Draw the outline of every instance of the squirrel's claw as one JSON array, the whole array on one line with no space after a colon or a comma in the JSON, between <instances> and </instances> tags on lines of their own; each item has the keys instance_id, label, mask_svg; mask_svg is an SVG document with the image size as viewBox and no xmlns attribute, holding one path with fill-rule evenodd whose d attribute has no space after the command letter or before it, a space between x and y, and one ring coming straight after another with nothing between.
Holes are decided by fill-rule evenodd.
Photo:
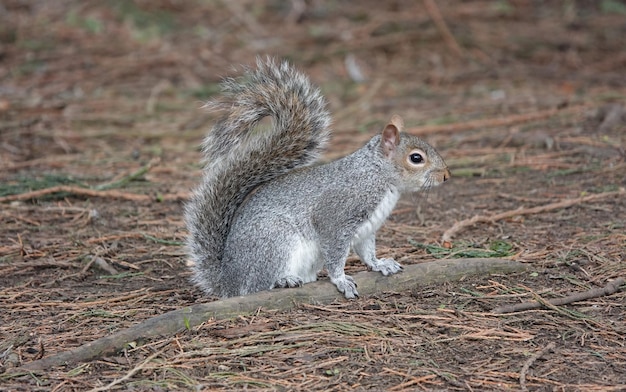
<instances>
[{"instance_id":1,"label":"squirrel's claw","mask_svg":"<svg viewBox=\"0 0 626 392\"><path fill-rule=\"evenodd\" d=\"M339 291L344 294L345 298L350 299L354 299L360 297L356 289L357 285L353 278L348 275L343 275L345 276L339 279L333 280L333 282Z\"/></svg>"},{"instance_id":2,"label":"squirrel's claw","mask_svg":"<svg viewBox=\"0 0 626 392\"><path fill-rule=\"evenodd\" d=\"M397 273L403 269L402 265L401 265L393 259L389 258L378 259L376 264L372 268L371 270L380 272L385 276Z\"/></svg>"},{"instance_id":3,"label":"squirrel's claw","mask_svg":"<svg viewBox=\"0 0 626 392\"><path fill-rule=\"evenodd\" d=\"M293 276L289 275L291 276L285 276L277 280L274 286L274 287L279 288L291 288L300 287L304 284L303 280L299 277L297 276Z\"/></svg>"}]
</instances>

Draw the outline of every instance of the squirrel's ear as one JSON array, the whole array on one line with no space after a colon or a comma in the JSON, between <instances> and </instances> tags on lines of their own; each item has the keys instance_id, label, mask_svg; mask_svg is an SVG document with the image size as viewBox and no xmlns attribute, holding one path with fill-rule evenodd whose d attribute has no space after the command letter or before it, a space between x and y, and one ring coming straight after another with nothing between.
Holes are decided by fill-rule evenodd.
<instances>
[{"instance_id":1,"label":"squirrel's ear","mask_svg":"<svg viewBox=\"0 0 626 392\"><path fill-rule=\"evenodd\" d=\"M400 132L397 125L392 122L387 125L384 129L381 135L381 147L383 154L387 157L391 157L394 153L396 149L400 142Z\"/></svg>"}]
</instances>

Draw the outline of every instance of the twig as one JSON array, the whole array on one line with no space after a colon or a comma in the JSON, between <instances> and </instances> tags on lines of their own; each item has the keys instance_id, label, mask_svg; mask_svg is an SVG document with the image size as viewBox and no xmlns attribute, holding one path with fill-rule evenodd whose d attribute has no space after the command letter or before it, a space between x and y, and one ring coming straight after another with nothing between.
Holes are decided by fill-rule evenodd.
<instances>
[{"instance_id":1,"label":"twig","mask_svg":"<svg viewBox=\"0 0 626 392\"><path fill-rule=\"evenodd\" d=\"M551 342L540 351L529 358L525 363L522 368L520 372L520 386L523 391L527 391L526 382L526 375L531 365L538 359L553 349L555 346L554 342Z\"/></svg>"},{"instance_id":2,"label":"twig","mask_svg":"<svg viewBox=\"0 0 626 392\"><path fill-rule=\"evenodd\" d=\"M146 113L150 114L154 114L158 101L159 97L163 91L171 87L170 81L166 79L159 82L152 88L148 99L146 103Z\"/></svg>"},{"instance_id":3,"label":"twig","mask_svg":"<svg viewBox=\"0 0 626 392\"><path fill-rule=\"evenodd\" d=\"M87 240L87 243L100 243L113 241L122 239L141 238L145 238L144 233L134 232L129 232L131 233L127 233L116 235L110 235L101 237L93 238Z\"/></svg>"},{"instance_id":4,"label":"twig","mask_svg":"<svg viewBox=\"0 0 626 392\"><path fill-rule=\"evenodd\" d=\"M409 380L401 384L395 386L387 390L392 391L401 390L405 390L409 387L416 385L419 385L424 382L437 377L437 374L429 374L421 377L417 377L385 367L382 369L389 373L407 378L410 379Z\"/></svg>"},{"instance_id":5,"label":"twig","mask_svg":"<svg viewBox=\"0 0 626 392\"><path fill-rule=\"evenodd\" d=\"M428 370L430 371L446 381L448 383L458 388L460 388L466 390L468 389L466 384L456 380L456 379L452 377L455 376L448 373L439 371L439 370L432 368Z\"/></svg>"},{"instance_id":6,"label":"twig","mask_svg":"<svg viewBox=\"0 0 626 392\"><path fill-rule=\"evenodd\" d=\"M581 317L573 312L566 309L553 304L549 300L545 299L539 294L530 288L520 284L519 286L524 289L531 293L535 301L545 308L553 311L561 315L578 321Z\"/></svg>"},{"instance_id":7,"label":"twig","mask_svg":"<svg viewBox=\"0 0 626 392\"><path fill-rule=\"evenodd\" d=\"M0 198L0 203L22 200L36 199L48 195L58 193L67 193L80 196L108 198L119 199L131 201L174 201L187 199L190 196L186 193L169 194L160 196L127 193L114 190L98 190L71 186L61 185L39 190L6 196Z\"/></svg>"},{"instance_id":8,"label":"twig","mask_svg":"<svg viewBox=\"0 0 626 392\"><path fill-rule=\"evenodd\" d=\"M567 208L577 204L588 202L625 194L626 190L624 187L617 191L591 195L586 196L573 199L568 199L540 206L529 208L519 207L518 209L488 216L477 216L457 222L450 228L443 233L442 238L442 242L450 242L452 238L464 229L472 226L478 223L490 223L516 216L535 214L558 209Z\"/></svg>"},{"instance_id":9,"label":"twig","mask_svg":"<svg viewBox=\"0 0 626 392\"><path fill-rule=\"evenodd\" d=\"M103 259L103 258L97 256L92 258L93 261L96 266L111 275L116 275L120 273L112 266Z\"/></svg>"},{"instance_id":10,"label":"twig","mask_svg":"<svg viewBox=\"0 0 626 392\"><path fill-rule=\"evenodd\" d=\"M84 276L87 270L92 266L94 262L94 258L92 256L88 262L82 269L79 273L68 274L52 280L47 282L42 285L45 287L50 287L64 280L71 278ZM80 255L80 256L73 258L72 261L77 260L87 255Z\"/></svg>"},{"instance_id":11,"label":"twig","mask_svg":"<svg viewBox=\"0 0 626 392\"><path fill-rule=\"evenodd\" d=\"M501 306L493 309L494 313L502 314L542 308L544 306L558 306L572 303L612 294L620 290L620 286L624 285L625 279L621 277L608 283L605 287L592 289L584 292L577 293L561 298L546 301L548 305L538 302L527 302L510 305Z\"/></svg>"},{"instance_id":12,"label":"twig","mask_svg":"<svg viewBox=\"0 0 626 392\"><path fill-rule=\"evenodd\" d=\"M110 189L120 187L137 178L142 176L150 170L160 162L160 158L155 158L148 163L137 170L117 180L90 188L63 185L17 194L0 197L0 203L22 200L35 199L46 195L58 193L67 193L90 197L98 197L120 199L132 201L170 201L183 200L188 198L190 194L184 193L154 196L128 193Z\"/></svg>"},{"instance_id":13,"label":"twig","mask_svg":"<svg viewBox=\"0 0 626 392\"><path fill-rule=\"evenodd\" d=\"M121 178L108 183L98 185L92 188L99 191L112 189L121 187L134 180L144 175L155 166L160 163L160 158L155 158L134 172Z\"/></svg>"},{"instance_id":14,"label":"twig","mask_svg":"<svg viewBox=\"0 0 626 392\"><path fill-rule=\"evenodd\" d=\"M460 57L463 57L463 52L461 48L456 40L450 31L437 6L434 0L424 0L424 4L429 15L437 27L439 31L450 50Z\"/></svg>"},{"instance_id":15,"label":"twig","mask_svg":"<svg viewBox=\"0 0 626 392\"><path fill-rule=\"evenodd\" d=\"M556 108L530 113L511 115L505 117L499 118L482 119L464 122L448 124L414 127L407 130L410 133L418 135L450 133L469 129L488 128L506 126L549 118L558 114L562 114L579 111L587 108L591 105L585 104L581 104L558 109Z\"/></svg>"},{"instance_id":16,"label":"twig","mask_svg":"<svg viewBox=\"0 0 626 392\"><path fill-rule=\"evenodd\" d=\"M143 369L150 361L162 353L162 350L151 355L138 365L132 369L126 374L122 377L114 380L110 383L108 385L92 389L88 392L101 392L110 390L113 387L127 380L139 371Z\"/></svg>"}]
</instances>

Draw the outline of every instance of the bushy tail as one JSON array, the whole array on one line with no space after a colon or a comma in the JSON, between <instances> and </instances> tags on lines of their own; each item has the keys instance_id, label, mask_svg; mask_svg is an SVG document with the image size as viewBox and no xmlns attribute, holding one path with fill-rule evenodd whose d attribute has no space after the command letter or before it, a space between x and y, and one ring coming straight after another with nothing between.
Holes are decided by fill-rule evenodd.
<instances>
[{"instance_id":1,"label":"bushy tail","mask_svg":"<svg viewBox=\"0 0 626 392\"><path fill-rule=\"evenodd\" d=\"M259 185L289 171L315 162L324 148L329 135L330 118L325 101L319 90L311 84L307 77L285 62L279 64L270 59L265 60L257 59L257 68L246 72L240 79L225 79L222 86L224 95L223 101L209 105L225 109L226 115L212 127L203 144L205 166L202 183L195 191L185 210L185 219L189 234L187 243L192 263L193 280L205 293L222 296L219 277L225 241L230 229L234 214L247 195ZM273 119L270 128L260 126L259 121L266 117Z\"/></svg>"}]
</instances>

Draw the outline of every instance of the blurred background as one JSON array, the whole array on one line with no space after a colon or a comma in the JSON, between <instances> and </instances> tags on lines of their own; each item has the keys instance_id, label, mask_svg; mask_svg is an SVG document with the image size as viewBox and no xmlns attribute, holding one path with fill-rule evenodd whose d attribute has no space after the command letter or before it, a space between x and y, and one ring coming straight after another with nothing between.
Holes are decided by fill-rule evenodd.
<instances>
[{"instance_id":1,"label":"blurred background","mask_svg":"<svg viewBox=\"0 0 626 392\"><path fill-rule=\"evenodd\" d=\"M316 0L266 1L170 0L142 1L42 1L4 0L0 5L0 116L3 142L0 148L3 164L78 149L96 154L105 149L146 149L145 140L134 145L113 140L84 140L90 135L137 132L141 140L146 129L192 145L207 128L207 114L198 108L217 91L220 78L235 74L241 65L252 65L256 56L270 55L290 60L306 72L321 86L331 105L337 131L378 129L394 111L405 117L409 126L453 123L622 97L626 82L626 3L616 0L580 1L497 0L487 1L326 1Z\"/></svg>"}]
</instances>

